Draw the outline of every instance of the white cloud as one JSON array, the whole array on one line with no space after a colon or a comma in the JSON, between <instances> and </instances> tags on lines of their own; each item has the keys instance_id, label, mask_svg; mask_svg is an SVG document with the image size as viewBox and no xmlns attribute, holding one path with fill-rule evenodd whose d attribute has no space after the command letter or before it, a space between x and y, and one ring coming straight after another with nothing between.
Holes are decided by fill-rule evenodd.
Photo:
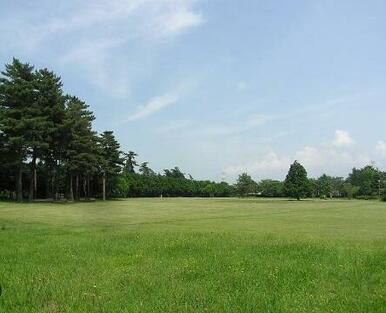
<instances>
[{"instance_id":1,"label":"white cloud","mask_svg":"<svg viewBox=\"0 0 386 313\"><path fill-rule=\"evenodd\" d=\"M155 20L155 22L152 26L152 33L156 34L160 37L168 37L173 35L177 35L186 29L197 26L203 23L203 18L201 14L193 11L191 5L192 7L192 1L168 1L172 3L169 8L166 12L160 14Z\"/></svg>"},{"instance_id":2,"label":"white cloud","mask_svg":"<svg viewBox=\"0 0 386 313\"><path fill-rule=\"evenodd\" d=\"M178 101L178 97L176 95L170 94L166 94L166 95L154 97L149 102L144 105L138 107L137 111L126 119L124 122L137 120L140 119L147 117L161 110L174 104Z\"/></svg>"},{"instance_id":3,"label":"white cloud","mask_svg":"<svg viewBox=\"0 0 386 313\"><path fill-rule=\"evenodd\" d=\"M346 147L351 146L354 142L354 141L351 137L348 131L342 130L336 130L335 133L335 137L332 143L333 143L334 146L339 147Z\"/></svg>"},{"instance_id":4,"label":"white cloud","mask_svg":"<svg viewBox=\"0 0 386 313\"><path fill-rule=\"evenodd\" d=\"M377 142L376 147L376 152L383 157L386 157L386 141L383 141L381 140Z\"/></svg>"},{"instance_id":5,"label":"white cloud","mask_svg":"<svg viewBox=\"0 0 386 313\"><path fill-rule=\"evenodd\" d=\"M241 172L246 172L255 175L264 175L273 172L283 171L288 169L290 163L290 159L286 157L282 157L278 156L275 152L270 152L259 159L255 161L250 162L246 162L243 164L235 165L231 165L224 168L223 172L227 175L233 176L243 173Z\"/></svg>"},{"instance_id":6,"label":"white cloud","mask_svg":"<svg viewBox=\"0 0 386 313\"><path fill-rule=\"evenodd\" d=\"M365 165L371 162L370 158L367 153L360 151L343 151L334 147L330 146L312 147L307 146L297 152L296 151L294 158L298 160L307 168L314 170L318 170L325 171L329 169L333 170L336 168L345 168L350 169L351 167Z\"/></svg>"},{"instance_id":7,"label":"white cloud","mask_svg":"<svg viewBox=\"0 0 386 313\"><path fill-rule=\"evenodd\" d=\"M314 147L307 146L295 153L295 159L296 159L300 162L306 167L319 167L324 165L326 160L325 161L325 157L322 152L318 149Z\"/></svg>"},{"instance_id":8,"label":"white cloud","mask_svg":"<svg viewBox=\"0 0 386 313\"><path fill-rule=\"evenodd\" d=\"M228 175L237 175L243 172L247 172L250 174L260 178L267 177L284 177L290 165L294 160L298 160L306 169L312 175L319 175L326 172L332 175L341 175L343 170L348 172L354 166L358 167L370 164L371 160L367 153L360 151L343 151L332 146L326 146L316 147L306 146L291 155L281 155L273 151L253 161L236 164L225 167L224 172Z\"/></svg>"}]
</instances>

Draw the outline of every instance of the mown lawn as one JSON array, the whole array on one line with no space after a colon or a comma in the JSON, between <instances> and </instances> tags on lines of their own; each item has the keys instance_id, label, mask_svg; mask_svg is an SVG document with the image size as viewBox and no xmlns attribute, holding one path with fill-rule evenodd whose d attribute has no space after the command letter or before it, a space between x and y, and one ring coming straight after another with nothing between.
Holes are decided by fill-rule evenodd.
<instances>
[{"instance_id":1,"label":"mown lawn","mask_svg":"<svg viewBox=\"0 0 386 313\"><path fill-rule=\"evenodd\" d=\"M221 312L386 312L386 204L374 201L351 201L309 200L301 202L282 200L246 199L165 199L132 199L119 201L67 204L36 203L30 204L0 203L0 283L3 291L0 297L0 312Z\"/></svg>"}]
</instances>

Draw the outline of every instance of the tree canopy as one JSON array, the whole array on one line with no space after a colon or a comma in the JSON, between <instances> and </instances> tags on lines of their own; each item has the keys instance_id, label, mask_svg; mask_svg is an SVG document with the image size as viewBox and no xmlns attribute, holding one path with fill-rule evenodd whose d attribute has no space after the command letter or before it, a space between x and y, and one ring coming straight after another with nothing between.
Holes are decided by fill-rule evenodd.
<instances>
[{"instance_id":1,"label":"tree canopy","mask_svg":"<svg viewBox=\"0 0 386 313\"><path fill-rule=\"evenodd\" d=\"M307 176L307 172L303 166L296 160L290 167L289 171L284 182L284 189L287 196L294 198L298 200L303 197L306 197L309 190L309 182Z\"/></svg>"},{"instance_id":2,"label":"tree canopy","mask_svg":"<svg viewBox=\"0 0 386 313\"><path fill-rule=\"evenodd\" d=\"M251 178L251 176L246 173L242 173L238 178L236 184L236 190L239 196L244 196L256 194L257 189L257 185L255 181Z\"/></svg>"}]
</instances>

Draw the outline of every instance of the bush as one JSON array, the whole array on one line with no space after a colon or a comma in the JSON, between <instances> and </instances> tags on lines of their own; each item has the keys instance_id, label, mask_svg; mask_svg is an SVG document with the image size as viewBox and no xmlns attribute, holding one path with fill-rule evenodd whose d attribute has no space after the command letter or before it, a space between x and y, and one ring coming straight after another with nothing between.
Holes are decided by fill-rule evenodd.
<instances>
[{"instance_id":1,"label":"bush","mask_svg":"<svg viewBox=\"0 0 386 313\"><path fill-rule=\"evenodd\" d=\"M361 196L356 196L355 199L362 200L375 200L379 199L379 196L375 195L359 195Z\"/></svg>"}]
</instances>

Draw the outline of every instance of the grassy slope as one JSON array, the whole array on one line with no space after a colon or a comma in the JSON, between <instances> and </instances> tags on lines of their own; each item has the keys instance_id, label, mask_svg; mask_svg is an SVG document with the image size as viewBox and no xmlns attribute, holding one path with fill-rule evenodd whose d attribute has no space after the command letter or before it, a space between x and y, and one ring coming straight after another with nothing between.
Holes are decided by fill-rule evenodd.
<instances>
[{"instance_id":1,"label":"grassy slope","mask_svg":"<svg viewBox=\"0 0 386 313\"><path fill-rule=\"evenodd\" d=\"M0 312L328 312L384 312L386 308L386 205L380 202L360 201L301 201L238 199L167 199L163 198L74 204L65 205L42 203L26 204L0 203L0 280L3 290L0 300Z\"/></svg>"}]
</instances>

